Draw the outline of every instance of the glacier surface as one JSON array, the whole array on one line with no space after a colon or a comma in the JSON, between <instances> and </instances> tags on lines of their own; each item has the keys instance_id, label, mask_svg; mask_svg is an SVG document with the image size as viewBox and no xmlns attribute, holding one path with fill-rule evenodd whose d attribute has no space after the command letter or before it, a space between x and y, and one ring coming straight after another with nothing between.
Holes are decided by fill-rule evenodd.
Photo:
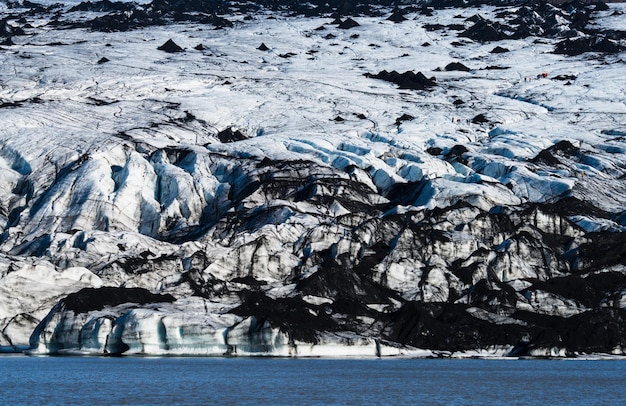
<instances>
[{"instance_id":1,"label":"glacier surface","mask_svg":"<svg viewBox=\"0 0 626 406\"><path fill-rule=\"evenodd\" d=\"M401 18L391 22L392 7L371 7L372 13L352 12L353 24L339 24L331 12L289 12L241 7L214 13L168 11L160 22L151 13L165 2L139 3L96 3L83 7L0 2L0 237L0 351L28 351L34 354L99 354L335 356L571 356L592 353L624 354L626 347L626 101L624 4L551 6L405 7ZM544 32L556 20L561 28Z\"/></svg>"}]
</instances>

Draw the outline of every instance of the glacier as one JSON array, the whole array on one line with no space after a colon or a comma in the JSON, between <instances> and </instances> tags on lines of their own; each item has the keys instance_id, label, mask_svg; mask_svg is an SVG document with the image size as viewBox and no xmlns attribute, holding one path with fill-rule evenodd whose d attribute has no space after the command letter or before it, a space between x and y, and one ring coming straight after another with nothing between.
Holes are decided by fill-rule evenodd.
<instances>
[{"instance_id":1,"label":"glacier","mask_svg":"<svg viewBox=\"0 0 626 406\"><path fill-rule=\"evenodd\" d=\"M229 3L158 1L137 3L0 3L0 352L88 355L331 356L519 356L562 357L626 353L626 105L624 4L481 2L462 5L440 0L416 5L381 1L340 11L333 2L294 4Z\"/></svg>"}]
</instances>

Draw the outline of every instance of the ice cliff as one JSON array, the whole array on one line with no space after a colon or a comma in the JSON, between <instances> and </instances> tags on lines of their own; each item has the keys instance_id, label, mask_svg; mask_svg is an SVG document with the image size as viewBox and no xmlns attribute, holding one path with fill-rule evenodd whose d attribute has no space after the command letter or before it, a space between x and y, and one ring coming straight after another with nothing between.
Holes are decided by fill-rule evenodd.
<instances>
[{"instance_id":1,"label":"ice cliff","mask_svg":"<svg viewBox=\"0 0 626 406\"><path fill-rule=\"evenodd\" d=\"M414 5L390 2L341 8L334 4L183 2L156 1L146 4L98 2L73 6L0 2L0 350L50 354L114 354L332 356L451 355L572 356L593 353L625 354L626 348L626 106L624 6L508 2L450 8L448 2Z\"/></svg>"}]
</instances>

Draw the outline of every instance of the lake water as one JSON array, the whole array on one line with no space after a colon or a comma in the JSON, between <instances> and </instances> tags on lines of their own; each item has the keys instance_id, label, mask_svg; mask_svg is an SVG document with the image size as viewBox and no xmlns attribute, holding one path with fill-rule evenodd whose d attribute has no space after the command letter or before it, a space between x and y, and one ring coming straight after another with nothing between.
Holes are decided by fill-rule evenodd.
<instances>
[{"instance_id":1,"label":"lake water","mask_svg":"<svg viewBox=\"0 0 626 406\"><path fill-rule=\"evenodd\" d=\"M360 404L417 404L440 405L501 404L511 405L594 404L626 404L626 362L603 360L527 360L355 359L202 358L155 358L125 357L121 358L0 356L0 403L5 404L144 404L148 405L241 404L327 405Z\"/></svg>"}]
</instances>

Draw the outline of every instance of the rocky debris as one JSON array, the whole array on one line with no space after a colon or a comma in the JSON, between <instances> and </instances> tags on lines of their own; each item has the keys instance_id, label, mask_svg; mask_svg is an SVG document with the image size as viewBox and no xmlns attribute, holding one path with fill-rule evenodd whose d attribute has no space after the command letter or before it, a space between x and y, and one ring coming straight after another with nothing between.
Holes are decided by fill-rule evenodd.
<instances>
[{"instance_id":1,"label":"rocky debris","mask_svg":"<svg viewBox=\"0 0 626 406\"><path fill-rule=\"evenodd\" d=\"M239 130L234 130L230 127L229 127L217 133L218 139L223 143L228 143L240 141L247 139L248 137L243 133Z\"/></svg>"},{"instance_id":2,"label":"rocky debris","mask_svg":"<svg viewBox=\"0 0 626 406\"><path fill-rule=\"evenodd\" d=\"M471 122L475 124L487 124L491 122L485 115L481 113L475 116L471 119Z\"/></svg>"},{"instance_id":3,"label":"rocky debris","mask_svg":"<svg viewBox=\"0 0 626 406\"><path fill-rule=\"evenodd\" d=\"M171 39L170 39L156 49L169 53L177 53L184 52L184 49L177 44Z\"/></svg>"},{"instance_id":4,"label":"rocky debris","mask_svg":"<svg viewBox=\"0 0 626 406\"><path fill-rule=\"evenodd\" d=\"M459 34L460 37L465 37L480 42L486 42L497 41L509 38L511 36L506 33L504 26L499 23L483 20L479 20L469 28Z\"/></svg>"},{"instance_id":5,"label":"rocky debris","mask_svg":"<svg viewBox=\"0 0 626 406\"><path fill-rule=\"evenodd\" d=\"M504 53L509 52L511 51L507 48L499 46L497 46L490 51L490 52L496 54Z\"/></svg>"},{"instance_id":6,"label":"rocky debris","mask_svg":"<svg viewBox=\"0 0 626 406\"><path fill-rule=\"evenodd\" d=\"M516 315L517 319L534 325L531 335L523 339L511 351L510 356L574 356L581 353L586 354L601 352L600 348L621 348L624 344L625 331L624 324L626 314L623 309L598 309L579 314L568 318L556 318L552 316L521 312Z\"/></svg>"},{"instance_id":7,"label":"rocky debris","mask_svg":"<svg viewBox=\"0 0 626 406\"><path fill-rule=\"evenodd\" d=\"M397 84L400 89L421 90L427 90L432 87L436 86L436 80L434 77L428 78L420 72L414 73L416 72L409 71L402 73L395 71L388 72L384 70L376 74L367 73L363 75L369 78L379 79Z\"/></svg>"},{"instance_id":8,"label":"rocky debris","mask_svg":"<svg viewBox=\"0 0 626 406\"><path fill-rule=\"evenodd\" d=\"M396 10L386 19L395 23L401 23L405 21L407 21L407 19L405 16L405 12L402 10Z\"/></svg>"},{"instance_id":9,"label":"rocky debris","mask_svg":"<svg viewBox=\"0 0 626 406\"><path fill-rule=\"evenodd\" d=\"M208 24L213 26L217 29L230 28L234 27L234 23L226 18L213 13L209 15L203 14L192 14L185 12L180 13L175 13L171 16L174 21L185 22L193 22L203 24Z\"/></svg>"},{"instance_id":10,"label":"rocky debris","mask_svg":"<svg viewBox=\"0 0 626 406\"><path fill-rule=\"evenodd\" d=\"M15 26L9 23L9 18L5 18L0 21L0 37L4 37L19 36L26 34L24 30L19 26Z\"/></svg>"},{"instance_id":11,"label":"rocky debris","mask_svg":"<svg viewBox=\"0 0 626 406\"><path fill-rule=\"evenodd\" d=\"M257 47L257 50L263 51L267 51L271 49L264 43L260 43L262 44L258 46L260 47Z\"/></svg>"},{"instance_id":12,"label":"rocky debris","mask_svg":"<svg viewBox=\"0 0 626 406\"><path fill-rule=\"evenodd\" d=\"M589 52L607 53L612 54L619 53L626 49L625 47L618 42L602 36L589 36L572 39L566 39L559 42L555 45L554 53L574 56Z\"/></svg>"},{"instance_id":13,"label":"rocky debris","mask_svg":"<svg viewBox=\"0 0 626 406\"><path fill-rule=\"evenodd\" d=\"M415 117L406 113L404 113L404 114L396 119L395 124L398 125L399 125L404 122L411 121L415 119Z\"/></svg>"},{"instance_id":14,"label":"rocky debris","mask_svg":"<svg viewBox=\"0 0 626 406\"><path fill-rule=\"evenodd\" d=\"M497 14L499 21L490 21L477 14L465 20L469 23L473 23L470 27L462 31L459 35L479 42L488 42L509 39L519 39L531 36L558 38L576 38L582 33L593 36L598 35L588 26L594 12L605 9L600 3L586 3L574 1L557 4L552 4L543 2L531 3L525 2L519 7L509 7ZM608 44L604 44L609 52L617 52ZM458 24L440 28L459 29ZM600 50L604 47L599 45L598 52L606 52Z\"/></svg>"},{"instance_id":15,"label":"rocky debris","mask_svg":"<svg viewBox=\"0 0 626 406\"><path fill-rule=\"evenodd\" d=\"M560 75L553 76L551 79L553 80L562 81L573 81L577 79L577 76L575 75L560 74Z\"/></svg>"},{"instance_id":16,"label":"rocky debris","mask_svg":"<svg viewBox=\"0 0 626 406\"><path fill-rule=\"evenodd\" d=\"M138 288L100 287L102 288L84 288L77 292L69 295L61 300L67 310L77 313L84 313L96 310L101 310L106 306L113 307L125 303L145 304L152 303L169 303L176 300L171 294L154 294L146 289Z\"/></svg>"},{"instance_id":17,"label":"rocky debris","mask_svg":"<svg viewBox=\"0 0 626 406\"><path fill-rule=\"evenodd\" d=\"M9 38L6 38L1 41L0 40L0 45L7 46L12 46L16 44L12 41L11 37L7 37Z\"/></svg>"},{"instance_id":18,"label":"rocky debris","mask_svg":"<svg viewBox=\"0 0 626 406\"><path fill-rule=\"evenodd\" d=\"M454 352L465 351L471 348L486 348L497 345L504 346L514 346L524 338L526 333L524 327L512 322L508 324L495 324L471 315L467 310L469 306L446 303L435 303L409 302L391 316L391 320L385 331L386 337L391 340L422 348L429 348Z\"/></svg>"},{"instance_id":19,"label":"rocky debris","mask_svg":"<svg viewBox=\"0 0 626 406\"><path fill-rule=\"evenodd\" d=\"M165 24L169 21L210 24L217 28L229 28L235 25L224 16L237 14L254 15L263 10L286 12L292 15L319 16L326 16L334 13L335 19L332 24L344 29L354 28L359 25L351 16L344 19L340 16L351 15L379 16L382 9L374 6L388 7L399 4L385 0L370 2L321 1L316 0L302 4L285 0L273 2L236 2L228 3L205 0L155 0L147 4L142 4L103 0L95 2L86 2L73 6L69 11L89 11L107 14L86 21L76 22L54 20L49 24L88 28L100 31L125 31L149 26ZM427 30L442 30L461 31L460 36L482 42L495 41L508 38L524 38L530 36L544 36L561 37L576 36L576 32L588 32L587 26L594 13L606 9L606 4L600 2L588 4L576 1L553 5L548 3L531 3L519 1L502 1L494 0L492 5L503 6L518 6L508 8L498 14L501 21L488 21L478 14L465 21L474 24L468 28L464 24L440 25L424 25ZM450 7L469 7L484 3L475 0L435 0L420 7L406 6L394 9L389 16L390 21L401 22L406 19L405 14L414 11L426 16L432 15L434 9ZM59 5L46 7L28 2L23 3L35 13L48 12Z\"/></svg>"},{"instance_id":20,"label":"rocky debris","mask_svg":"<svg viewBox=\"0 0 626 406\"><path fill-rule=\"evenodd\" d=\"M342 22L336 27L340 29L345 29L345 30L353 28L358 27L361 25L353 19L352 18L348 18Z\"/></svg>"},{"instance_id":21,"label":"rocky debris","mask_svg":"<svg viewBox=\"0 0 626 406\"><path fill-rule=\"evenodd\" d=\"M263 292L243 291L240 293L242 304L231 311L234 314L245 317L253 316L261 324L268 322L272 326L289 335L291 339L313 344L317 344L319 333L337 330L337 324L327 312L321 306L308 304L300 298L284 298L274 299L267 297Z\"/></svg>"},{"instance_id":22,"label":"rocky debris","mask_svg":"<svg viewBox=\"0 0 626 406\"><path fill-rule=\"evenodd\" d=\"M92 20L88 21L72 23L58 23L62 25L67 26L88 28L95 31L110 32L123 32L151 26L164 25L166 21L161 14L150 13L140 8L136 7L131 10L123 12L114 12L96 17Z\"/></svg>"},{"instance_id":23,"label":"rocky debris","mask_svg":"<svg viewBox=\"0 0 626 406\"><path fill-rule=\"evenodd\" d=\"M471 70L470 68L459 62L453 62L445 66L444 70L447 71L457 71L470 72Z\"/></svg>"},{"instance_id":24,"label":"rocky debris","mask_svg":"<svg viewBox=\"0 0 626 406\"><path fill-rule=\"evenodd\" d=\"M561 164L561 160L558 158L569 158L580 154L580 150L567 140L562 140L548 148L543 150L533 158L531 162L536 163L542 163L553 166L556 165Z\"/></svg>"},{"instance_id":25,"label":"rocky debris","mask_svg":"<svg viewBox=\"0 0 626 406\"><path fill-rule=\"evenodd\" d=\"M131 11L135 6L129 2L102 0L97 1L88 1L77 4L69 9L69 12L77 12L81 11L94 12L120 12Z\"/></svg>"}]
</instances>

